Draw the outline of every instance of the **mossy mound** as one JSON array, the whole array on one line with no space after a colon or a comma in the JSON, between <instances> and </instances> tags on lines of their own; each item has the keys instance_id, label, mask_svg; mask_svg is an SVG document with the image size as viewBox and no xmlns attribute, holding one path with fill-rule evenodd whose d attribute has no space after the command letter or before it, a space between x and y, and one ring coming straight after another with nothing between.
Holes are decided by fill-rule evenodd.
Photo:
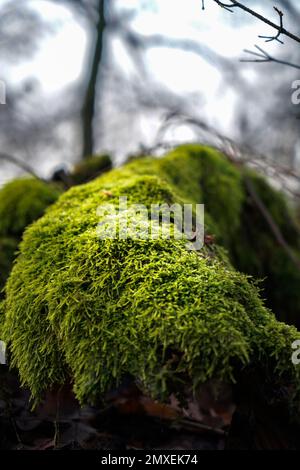
<instances>
[{"instance_id":1,"label":"mossy mound","mask_svg":"<svg viewBox=\"0 0 300 470\"><path fill-rule=\"evenodd\" d=\"M186 145L177 148L163 158L143 157L128 163L125 167L115 170L114 174L126 181L132 174L157 176L167 182L184 202L191 203L204 203L207 231L212 231L219 243L228 248L239 226L242 206L245 196L241 175L239 170L229 163L225 157L213 149L199 145Z\"/></svg>"},{"instance_id":2,"label":"mossy mound","mask_svg":"<svg viewBox=\"0 0 300 470\"><path fill-rule=\"evenodd\" d=\"M197 145L180 146L162 159L143 158L126 166L128 172L133 171L146 174L156 174L167 180L186 201L205 203L206 230L214 234L217 242L228 250L228 255L235 268L262 281L260 286L268 307L274 311L278 319L300 327L300 271L284 249L277 241L263 215L247 191L246 180L250 180L259 198L267 209L271 217L294 254L300 261L300 243L299 228L284 195L274 189L258 174L242 167L236 167L222 155L214 150Z\"/></svg>"},{"instance_id":3,"label":"mossy mound","mask_svg":"<svg viewBox=\"0 0 300 470\"><path fill-rule=\"evenodd\" d=\"M110 155L101 155L99 156L94 156L87 158L76 165L75 166L71 175L72 181L76 184L82 184L90 181L101 175L103 173L112 169L112 161Z\"/></svg>"},{"instance_id":4,"label":"mossy mound","mask_svg":"<svg viewBox=\"0 0 300 470\"><path fill-rule=\"evenodd\" d=\"M48 184L33 178L21 178L12 181L3 186L0 190L0 299L2 296L2 291L11 269L17 250L19 242L26 227L44 214L46 208L57 200L61 192L56 186Z\"/></svg>"},{"instance_id":5,"label":"mossy mound","mask_svg":"<svg viewBox=\"0 0 300 470\"><path fill-rule=\"evenodd\" d=\"M10 343L13 365L19 369L23 383L29 386L34 398L39 398L46 389L69 378L73 381L75 393L81 402L94 402L128 375L133 376L147 393L165 399L170 392L179 391L184 384L198 385L212 378L232 382L246 364L261 368L275 379L280 377L299 388L299 372L291 361L291 343L300 336L296 329L277 321L260 300L257 289L245 275L236 272L218 253L218 248L205 247L199 252L187 250L186 240L164 239L100 239L97 227L100 218L98 207L102 204L118 205L120 196L126 196L129 203L145 204L148 208L153 203L180 203L196 198L201 201L205 185L212 195L218 184L222 198L210 202L209 222L226 240L238 224L243 195L241 179L238 172L218 153L203 147L193 146L179 149L163 159L146 158L111 172L88 184L75 187L62 195L43 217L26 230L21 246L21 252L6 286L6 298L2 306L5 316L1 333L4 340ZM212 174L213 165L219 165L223 172ZM229 210L232 218L228 221L222 211ZM162 222L162 230L170 228L166 222ZM208 188L211 177L215 189ZM219 210L219 219L214 217Z\"/></svg>"},{"instance_id":6,"label":"mossy mound","mask_svg":"<svg viewBox=\"0 0 300 470\"><path fill-rule=\"evenodd\" d=\"M37 179L31 178L21 178L12 181L3 186L0 190L0 236L5 237L13 237L17 239L21 238L23 232L26 227L44 214L46 208L57 200L61 192L56 186L45 183Z\"/></svg>"}]
</instances>

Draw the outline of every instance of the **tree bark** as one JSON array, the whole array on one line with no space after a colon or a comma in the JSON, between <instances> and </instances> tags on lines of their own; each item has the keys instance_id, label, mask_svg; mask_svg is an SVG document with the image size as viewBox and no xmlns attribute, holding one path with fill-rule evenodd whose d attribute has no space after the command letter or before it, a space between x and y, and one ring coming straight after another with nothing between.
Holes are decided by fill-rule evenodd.
<instances>
[{"instance_id":1,"label":"tree bark","mask_svg":"<svg viewBox=\"0 0 300 470\"><path fill-rule=\"evenodd\" d=\"M105 26L105 0L99 0L98 10L99 14L96 26L96 38L93 51L90 62L90 68L87 79L87 85L81 114L82 126L82 157L83 159L93 154L94 146L94 141L93 124L95 113L96 101L97 83L103 55L103 41Z\"/></svg>"}]
</instances>

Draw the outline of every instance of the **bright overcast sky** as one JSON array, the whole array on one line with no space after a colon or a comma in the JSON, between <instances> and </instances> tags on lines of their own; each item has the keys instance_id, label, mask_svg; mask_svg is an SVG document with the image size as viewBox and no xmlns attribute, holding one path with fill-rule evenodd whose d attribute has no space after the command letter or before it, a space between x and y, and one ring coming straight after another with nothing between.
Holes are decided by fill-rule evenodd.
<instances>
[{"instance_id":1,"label":"bright overcast sky","mask_svg":"<svg viewBox=\"0 0 300 470\"><path fill-rule=\"evenodd\" d=\"M220 8L211 0L206 0L206 10L202 11L200 0L119 0L118 5L129 9L148 6L135 17L134 26L141 34L161 34L175 38L188 38L208 45L212 49L222 55L237 61L243 54L243 48L250 48L258 41L257 36L262 33L267 34L269 29L255 20L247 21L237 29L234 24L234 15ZM46 0L32 0L32 3L46 19L60 25L56 33L47 37L43 42L40 49L31 60L15 66L11 77L12 82L19 82L28 77L36 77L40 83L41 90L49 96L56 96L66 86L79 78L87 44L87 37L83 27L66 8L51 4ZM147 52L146 64L156 82L161 83L172 91L180 94L201 92L205 99L203 106L203 114L208 121L223 132L229 132L232 122L234 103L234 94L222 87L222 77L216 69L194 54L167 48L154 48ZM119 40L114 42L114 55L119 67L126 72L133 66ZM255 79L255 73L248 70L248 80ZM272 7L270 3L270 14L272 15ZM140 126L147 128L147 123ZM241 11L237 15L245 15Z\"/></svg>"},{"instance_id":2,"label":"bright overcast sky","mask_svg":"<svg viewBox=\"0 0 300 470\"><path fill-rule=\"evenodd\" d=\"M205 11L200 8L201 0L160 0L154 3L153 12L147 11L140 13L135 21L136 28L144 34L164 34L170 37L190 38L196 41L208 43L212 49L223 55L230 57L239 55L243 48L252 44L259 30L256 24L240 28L237 41L237 31L232 26L228 13L220 8L210 1ZM48 21L60 21L61 27L57 33L44 42L42 49L36 56L34 64L35 74L46 90L57 91L64 84L77 78L80 73L86 42L85 31L66 8L60 7L43 0L39 6L37 1L31 2ZM198 77L200 67L195 57L189 58L187 57L183 67L178 68L178 60L172 57L166 62L161 60L161 51L157 48L150 59L153 72L178 90L195 88L199 87ZM33 73L32 62L19 67L20 73L19 78ZM144 2L135 0L119 0L119 5L130 9ZM181 75L184 69L187 73L185 77ZM174 81L174 76L179 78Z\"/></svg>"},{"instance_id":3,"label":"bright overcast sky","mask_svg":"<svg viewBox=\"0 0 300 470\"><path fill-rule=\"evenodd\" d=\"M119 5L128 9L136 7L144 3L153 4L152 11L147 10L138 14L134 23L137 30L144 34L164 34L169 37L186 38L208 44L210 48L222 55L236 58L242 55L243 48L252 46L261 30L266 31L265 26L261 27L255 21L238 29L234 28L229 13L221 9L210 0L206 0L207 6L204 12L201 8L201 0L159 0L151 2L140 0L119 0ZM83 28L66 8L54 5L44 0L40 2L31 1L47 21L59 22L61 26L56 34L44 41L40 51L34 56L34 62L28 61L17 67L17 74L14 74L14 81L18 81L28 76L35 76L40 82L43 89L48 92L57 92L66 84L76 80L80 75L85 50L87 42L85 32ZM205 93L215 91L219 79L212 72L211 67L207 68L206 63L193 54L179 51L156 48L147 55L148 65L156 79L168 85L172 90L180 92L201 90ZM125 69L128 64L120 47L116 52L119 59L123 59Z\"/></svg>"}]
</instances>

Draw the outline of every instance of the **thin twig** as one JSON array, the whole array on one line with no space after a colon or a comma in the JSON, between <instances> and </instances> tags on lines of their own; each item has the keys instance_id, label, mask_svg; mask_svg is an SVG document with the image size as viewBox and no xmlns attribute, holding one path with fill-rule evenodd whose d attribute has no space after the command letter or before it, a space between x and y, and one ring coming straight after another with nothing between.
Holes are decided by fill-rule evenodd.
<instances>
[{"instance_id":1,"label":"thin twig","mask_svg":"<svg viewBox=\"0 0 300 470\"><path fill-rule=\"evenodd\" d=\"M253 59L241 59L240 62L247 63L269 63L271 62L279 64L288 66L293 68L300 69L300 65L299 64L295 64L290 62L278 59L272 56L267 52L263 49L257 45L255 45L255 47L259 52L260 53L246 49L245 48L244 52L250 55L256 57Z\"/></svg>"},{"instance_id":2,"label":"thin twig","mask_svg":"<svg viewBox=\"0 0 300 470\"><path fill-rule=\"evenodd\" d=\"M259 38L265 39L265 42L269 42L276 41L283 44L283 41L279 38L284 35L300 44L300 37L292 33L284 28L283 19L284 15L283 12L276 7L273 7L279 17L279 25L271 21L267 18L252 9L251 9L240 2L235 0L228 0L232 3L225 3L219 0L212 0L216 3L221 7L232 13L234 8L238 8L244 11L258 19L277 31L275 35L271 36L265 35L259 35ZM254 46L261 51L261 54L258 54L250 50L245 50L245 52L257 57L257 58L251 60L249 59L242 59L241 62L260 63L264 63L273 62L282 65L288 66L293 68L300 69L300 65L292 63L288 61L277 59L269 54L258 46ZM204 0L202 0L202 9L205 9L205 5Z\"/></svg>"},{"instance_id":3,"label":"thin twig","mask_svg":"<svg viewBox=\"0 0 300 470\"><path fill-rule=\"evenodd\" d=\"M263 217L269 226L275 238L279 245L283 248L287 255L297 268L300 272L300 260L295 254L286 241L280 229L274 220L272 216L267 208L257 193L251 180L246 175L245 179L245 183L247 190L253 201L261 213Z\"/></svg>"},{"instance_id":4,"label":"thin twig","mask_svg":"<svg viewBox=\"0 0 300 470\"><path fill-rule=\"evenodd\" d=\"M225 437L226 435L226 431L220 428L210 426L195 420L188 418L179 418L179 419L172 422L171 423L171 427L175 429L182 429L195 432L206 432L214 434Z\"/></svg>"},{"instance_id":5,"label":"thin twig","mask_svg":"<svg viewBox=\"0 0 300 470\"><path fill-rule=\"evenodd\" d=\"M1 151L0 156L0 160L4 160L17 166L27 173L31 175L35 178L45 181L45 180L37 175L31 166L14 156L9 154L3 153Z\"/></svg>"},{"instance_id":6,"label":"thin twig","mask_svg":"<svg viewBox=\"0 0 300 470\"><path fill-rule=\"evenodd\" d=\"M274 7L275 11L279 14L280 18L280 24L278 25L254 10L246 6L240 2L235 0L228 0L232 3L227 4L219 0L214 0L219 6L232 13L234 8L238 8L253 16L277 31L279 33L275 36L267 36L263 37L269 41L274 40L278 40L280 35L284 35L297 42L300 43L300 37L292 33L283 27L283 14L278 8Z\"/></svg>"}]
</instances>

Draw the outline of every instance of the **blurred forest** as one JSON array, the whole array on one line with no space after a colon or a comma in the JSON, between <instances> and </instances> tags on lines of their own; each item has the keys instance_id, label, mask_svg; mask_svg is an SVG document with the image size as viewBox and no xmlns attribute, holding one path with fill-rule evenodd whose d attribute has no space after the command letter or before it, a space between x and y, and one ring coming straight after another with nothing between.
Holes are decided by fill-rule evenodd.
<instances>
[{"instance_id":1,"label":"blurred forest","mask_svg":"<svg viewBox=\"0 0 300 470\"><path fill-rule=\"evenodd\" d=\"M269 172L283 166L296 173L300 157L298 130L299 106L291 104L291 84L300 75L297 69L271 62L259 64L239 61L251 57L242 50L243 45L252 51L257 43L275 57L297 64L298 44L286 37L285 45L278 42L266 43L256 34L268 35L271 28L242 11L228 12L213 1L206 1L206 10L201 10L201 1L177 2L135 1L109 0L105 2L89 0L23 0L19 2L2 0L1 4L0 49L2 67L1 78L6 85L7 104L0 107L2 153L11 155L43 175L51 173L57 165L72 163L92 154L105 151L113 154L118 161L128 154L140 153L174 144L187 139L204 141L221 146L230 140L247 150L249 158L257 154L272 161ZM68 23L77 24L84 32L81 42L85 42L83 57L78 56L78 63L83 62L79 77L67 83L52 95L40 83L34 66L35 58L63 29L68 27ZM156 55L161 64L170 58L178 63L180 69L174 72L180 82L186 82L185 91L179 92L161 76L154 75L151 69L151 57ZM284 11L285 27L296 32L300 13L297 1L285 0L276 4ZM277 14L268 3L248 0L245 4L257 9L277 23ZM237 40L241 34L241 48L235 48L236 54L219 52L221 41ZM218 77L213 104L210 96L205 96L205 82L210 74L215 82ZM1 163L2 175L11 176L16 172L3 156ZM28 73L19 80L12 79L25 62ZM199 87L189 90L189 76L194 74L198 77ZM77 42L70 42L68 54L76 56ZM208 41L218 32L218 25L220 30L216 48ZM55 75L62 72L63 65L58 58L57 69L50 72ZM230 39L222 38L222 31L233 30ZM58 11L54 14L46 16L50 5ZM170 15L164 18L169 7Z\"/></svg>"}]
</instances>

